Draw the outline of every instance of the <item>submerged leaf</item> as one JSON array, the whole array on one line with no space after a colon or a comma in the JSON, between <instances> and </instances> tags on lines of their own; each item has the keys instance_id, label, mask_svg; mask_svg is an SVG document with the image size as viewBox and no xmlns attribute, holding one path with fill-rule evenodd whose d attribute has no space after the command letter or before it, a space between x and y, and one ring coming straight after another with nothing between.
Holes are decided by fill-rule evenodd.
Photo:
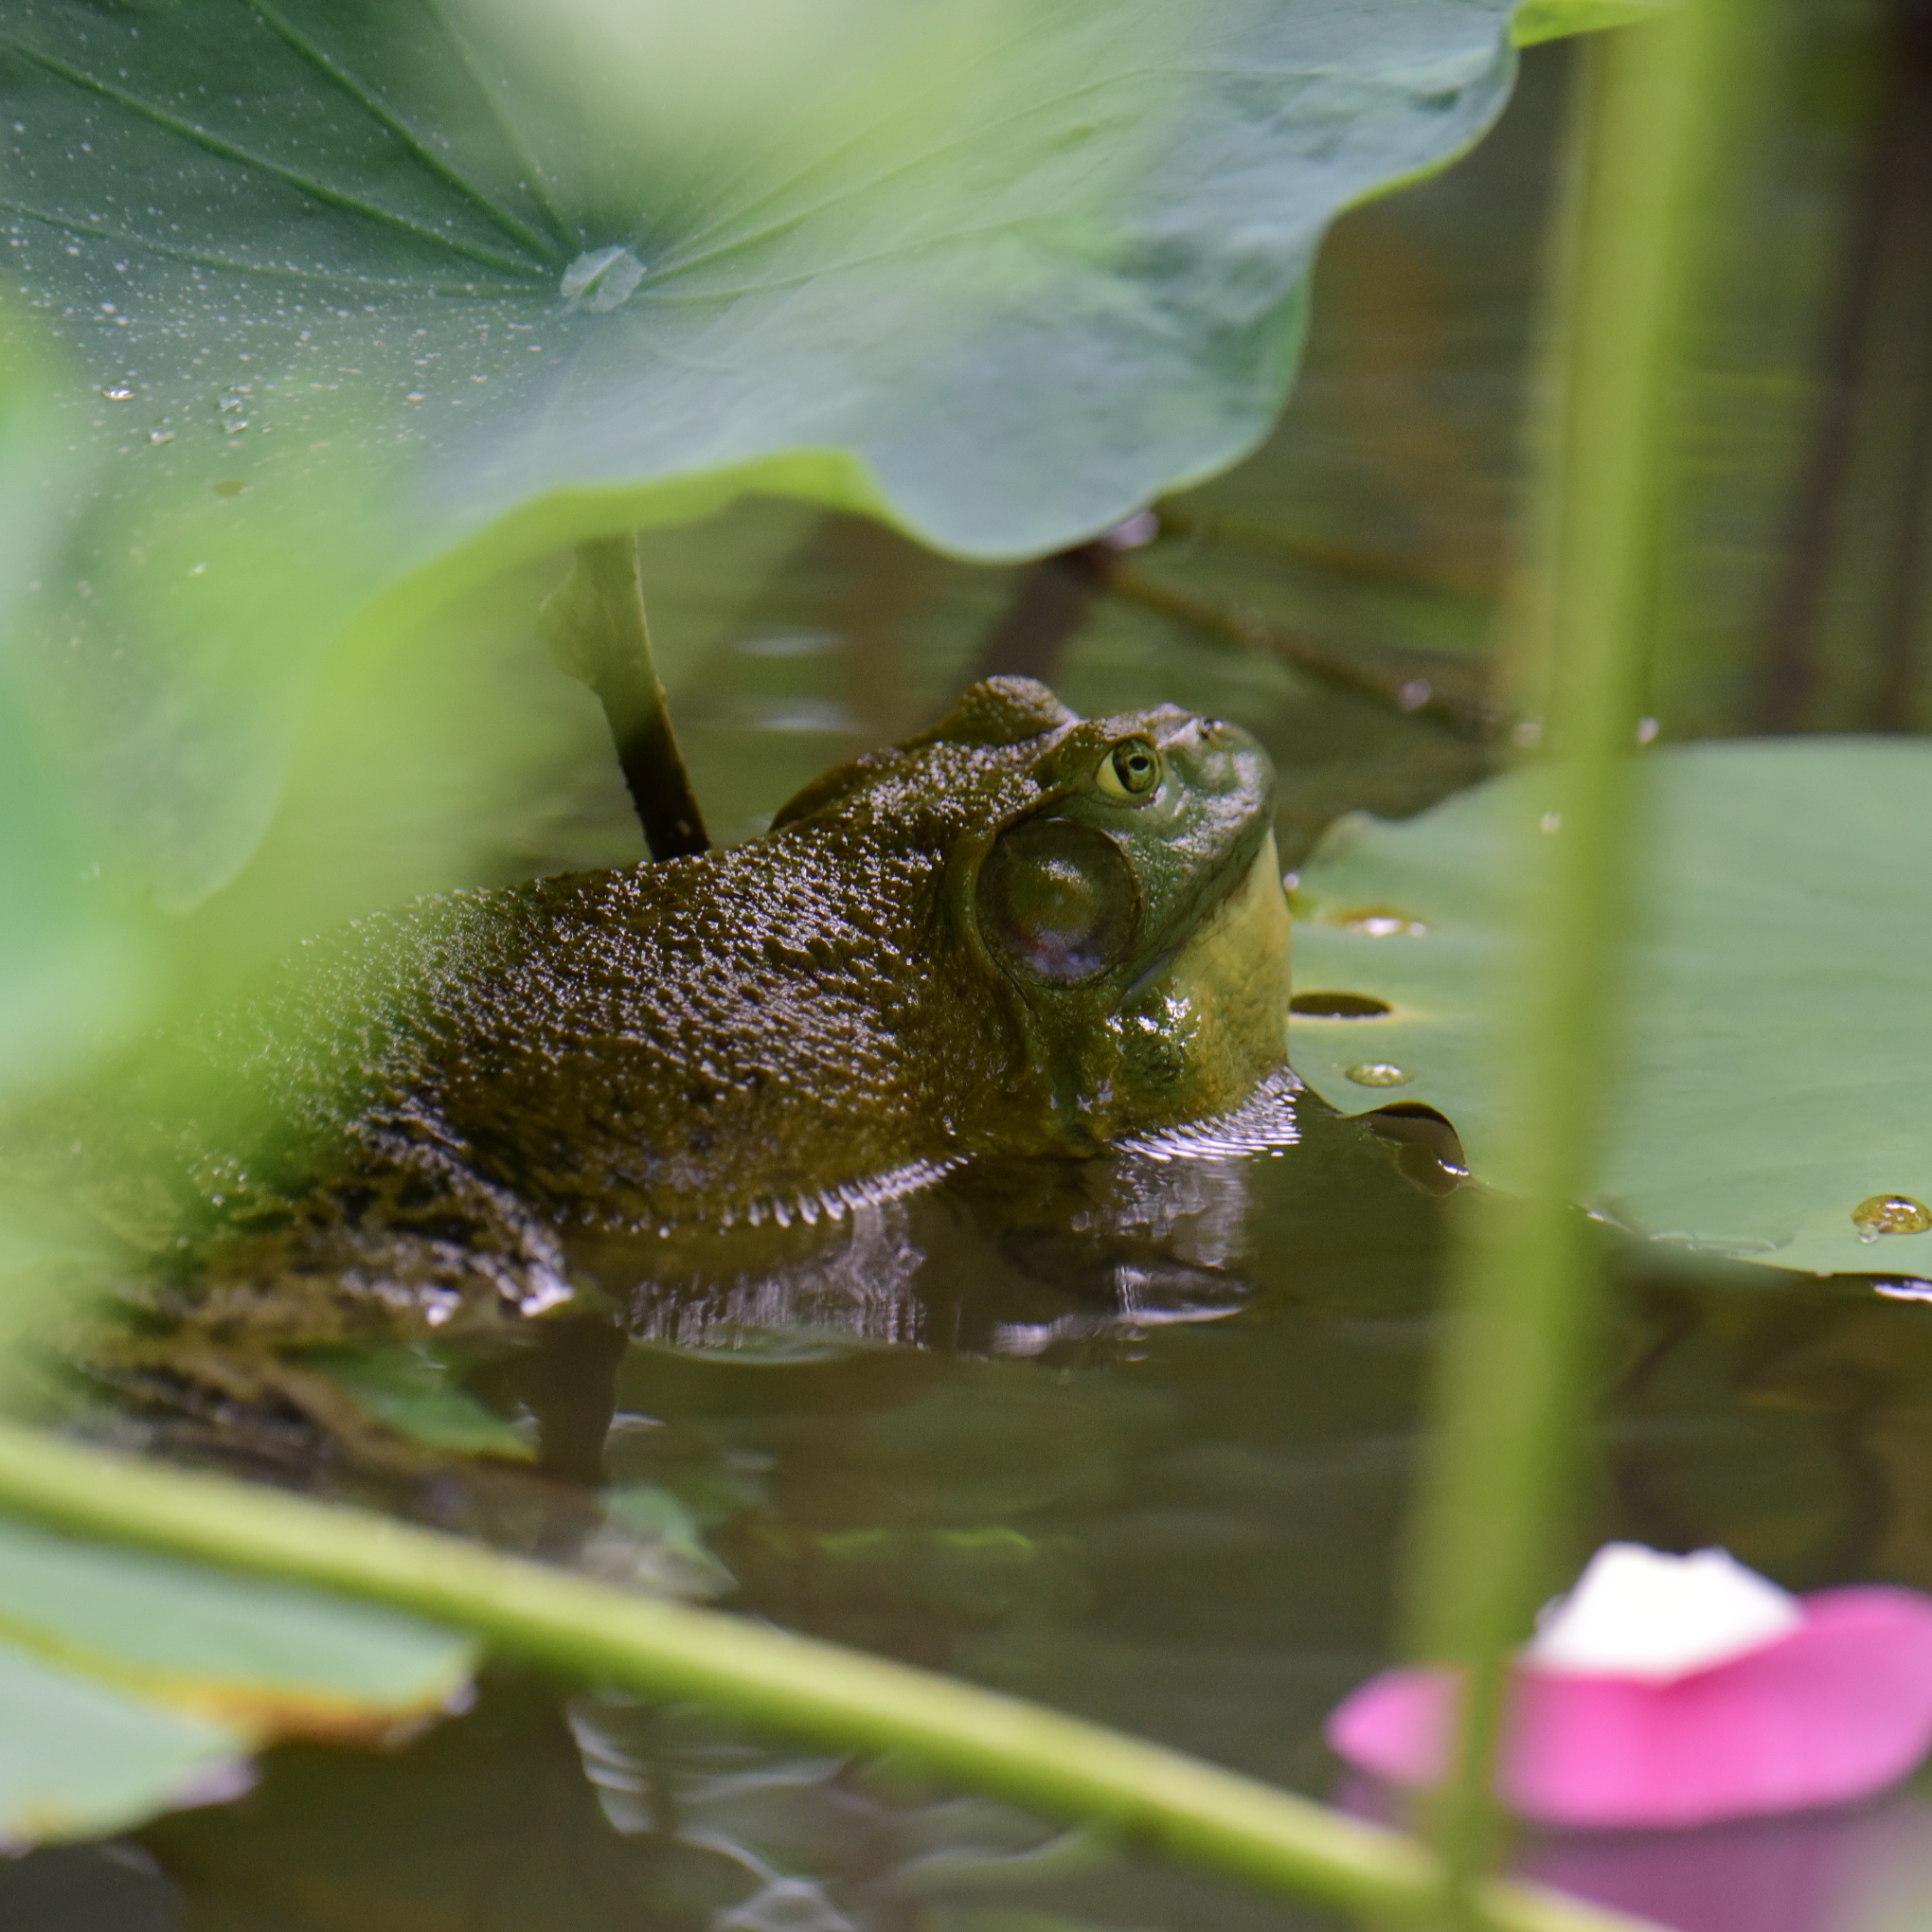
<instances>
[{"instance_id":1,"label":"submerged leaf","mask_svg":"<svg viewBox=\"0 0 1932 1932\"><path fill-rule=\"evenodd\" d=\"M1628 964L1625 1079L1588 1205L1639 1234L1801 1271L1932 1275L1931 1221L1877 1203L1932 1204L1932 1142L1925 1134L1924 1020L1932 992L1932 747L1909 741L1833 739L1703 744L1656 752L1644 760L1640 921ZM1329 1102L1351 1114L1394 1101L1435 1107L1455 1124L1475 1172L1508 1188L1512 1176L1498 1170L1497 1003L1509 993L1506 942L1521 839L1539 825L1557 837L1534 771L1487 783L1404 824L1344 820L1300 873L1296 950L1297 1008L1346 993L1386 1012L1290 1019L1291 1060Z\"/></svg>"},{"instance_id":2,"label":"submerged leaf","mask_svg":"<svg viewBox=\"0 0 1932 1932\"><path fill-rule=\"evenodd\" d=\"M312 1351L305 1359L343 1388L368 1415L403 1437L429 1448L456 1455L485 1455L517 1460L532 1460L536 1450L513 1425L453 1382L449 1368L419 1349L399 1346Z\"/></svg>"}]
</instances>

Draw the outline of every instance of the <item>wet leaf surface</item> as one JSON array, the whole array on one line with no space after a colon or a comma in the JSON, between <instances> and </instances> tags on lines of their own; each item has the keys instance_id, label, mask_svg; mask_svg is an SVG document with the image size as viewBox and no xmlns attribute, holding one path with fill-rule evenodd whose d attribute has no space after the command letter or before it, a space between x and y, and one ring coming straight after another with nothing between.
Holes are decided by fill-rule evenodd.
<instances>
[{"instance_id":1,"label":"wet leaf surface","mask_svg":"<svg viewBox=\"0 0 1932 1932\"><path fill-rule=\"evenodd\" d=\"M1591 1205L1639 1235L1800 1271L1932 1274L1932 1216L1908 1211L1932 1198L1932 1155L1923 1132L1920 1035L1932 991L1927 901L1916 884L1932 862L1932 753L1914 742L1821 739L1672 747L1642 763L1646 851L1631 964L1621 1085ZM1297 995L1345 992L1386 1003L1386 1015L1291 1020L1295 1065L1333 1103L1352 1113L1387 1099L1437 1108L1454 1123L1476 1172L1507 1189L1512 1176L1497 1168L1496 1003L1511 996L1506 950L1519 840L1560 832L1530 773L1492 781L1403 825L1345 822L1301 870ZM1890 1218L1862 1205L1892 1194L1907 1198Z\"/></svg>"},{"instance_id":2,"label":"wet leaf surface","mask_svg":"<svg viewBox=\"0 0 1932 1932\"><path fill-rule=\"evenodd\" d=\"M251 1750L271 1740L298 1735L373 1744L447 1709L464 1690L476 1653L470 1640L368 1606L0 1523L0 1840L16 1849L45 1839L86 1838L125 1829L161 1809L216 1801L247 1786Z\"/></svg>"},{"instance_id":3,"label":"wet leaf surface","mask_svg":"<svg viewBox=\"0 0 1932 1932\"><path fill-rule=\"evenodd\" d=\"M184 1563L68 1539L15 1523L0 1524L0 1628L13 1646L165 1706L220 1720L245 1735L380 1736L400 1723L441 1712L466 1684L475 1653L473 1641L403 1616L291 1586L235 1577Z\"/></svg>"},{"instance_id":4,"label":"wet leaf surface","mask_svg":"<svg viewBox=\"0 0 1932 1932\"><path fill-rule=\"evenodd\" d=\"M167 1808L232 1797L248 1782L248 1744L236 1731L220 1725L134 1698L74 1673L53 1667L0 1639L0 1836L12 1849L49 1839L88 1838L122 1831Z\"/></svg>"},{"instance_id":5,"label":"wet leaf surface","mask_svg":"<svg viewBox=\"0 0 1932 1932\"><path fill-rule=\"evenodd\" d=\"M1094 535L1170 484L1222 468L1262 437L1288 386L1303 329L1302 281L1321 229L1345 204L1446 162L1501 110L1513 70L1503 0L1257 9L1226 0L1176 9L1123 0L908 14L850 0L807 13L744 0L727 14L635 13L578 0L541 27L509 7L339 9L205 0L142 20L70 0L22 16L0 47L9 135L9 262L54 356L76 476L67 552L37 577L42 667L92 740L117 836L170 903L191 903L233 871L259 836L320 651L385 597L391 614L579 534L696 515L754 486L880 511L950 551L1016 556Z\"/></svg>"}]
</instances>

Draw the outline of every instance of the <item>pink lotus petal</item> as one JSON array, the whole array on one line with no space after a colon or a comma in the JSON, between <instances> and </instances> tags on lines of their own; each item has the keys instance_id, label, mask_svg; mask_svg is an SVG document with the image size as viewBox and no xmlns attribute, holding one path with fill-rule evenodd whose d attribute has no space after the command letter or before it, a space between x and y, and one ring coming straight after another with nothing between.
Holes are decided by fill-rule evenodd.
<instances>
[{"instance_id":1,"label":"pink lotus petal","mask_svg":"<svg viewBox=\"0 0 1932 1932\"><path fill-rule=\"evenodd\" d=\"M1599 1828L1674 1827L1846 1802L1878 1790L1909 1773L1932 1744L1932 1601L1906 1590L1869 1586L1826 1591L1805 1598L1799 1627L1748 1653L1666 1682L1516 1668L1497 1788L1512 1811L1541 1823ZM1396 1782L1427 1785L1441 1776L1454 1682L1446 1671L1386 1672L1345 1699L1329 1719L1328 1741L1347 1762Z\"/></svg>"}]
</instances>

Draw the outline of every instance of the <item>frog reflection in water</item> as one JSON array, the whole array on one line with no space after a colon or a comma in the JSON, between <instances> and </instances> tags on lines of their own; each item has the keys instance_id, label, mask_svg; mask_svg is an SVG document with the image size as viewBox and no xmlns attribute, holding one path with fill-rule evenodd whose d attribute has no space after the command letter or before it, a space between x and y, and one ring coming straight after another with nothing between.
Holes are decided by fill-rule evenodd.
<instances>
[{"instance_id":1,"label":"frog reflection in water","mask_svg":"<svg viewBox=\"0 0 1932 1932\"><path fill-rule=\"evenodd\" d=\"M1236 1109L1284 1061L1289 922L1272 835L1272 766L1247 733L1172 707L1082 721L1031 680L978 683L927 735L837 767L789 801L764 838L700 856L431 899L309 943L261 992L170 1046L116 1097L170 1152L146 1172L172 1177L140 1219L175 1231L166 1303L186 1333L280 1346L513 1323L587 1292L622 1304L724 1229L820 1226L910 1191L980 1154L1088 1156L1112 1141Z\"/></svg>"}]
</instances>

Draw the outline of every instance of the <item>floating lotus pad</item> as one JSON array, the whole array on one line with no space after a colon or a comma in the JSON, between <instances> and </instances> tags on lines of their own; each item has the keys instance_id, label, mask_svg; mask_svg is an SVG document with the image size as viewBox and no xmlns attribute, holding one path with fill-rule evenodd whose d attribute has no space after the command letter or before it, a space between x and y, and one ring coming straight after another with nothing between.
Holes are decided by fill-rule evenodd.
<instances>
[{"instance_id":1,"label":"floating lotus pad","mask_svg":"<svg viewBox=\"0 0 1932 1932\"><path fill-rule=\"evenodd\" d=\"M444 1712L464 1691L478 1651L474 1639L393 1612L298 1587L223 1573L173 1560L72 1539L18 1523L0 1521L0 1844L12 1849L46 1838L88 1837L124 1829L159 1810L232 1795L246 1786L251 1751L284 1736L377 1744L402 1726Z\"/></svg>"},{"instance_id":2,"label":"floating lotus pad","mask_svg":"<svg viewBox=\"0 0 1932 1932\"><path fill-rule=\"evenodd\" d=\"M1640 906L1629 961L1623 1086L1611 1100L1610 1143L1586 1204L1638 1234L1788 1269L1932 1277L1932 1216L1912 1213L1932 1192L1932 745L1889 739L1812 739L1671 747L1644 757ZM1387 1006L1385 1015L1291 1018L1291 1057L1297 1071L1327 1101L1351 1114L1403 1101L1430 1105L1455 1123L1476 1173L1502 1187L1495 1012L1522 845L1547 818L1545 781L1532 770L1491 781L1400 825L1355 817L1337 824L1299 875L1295 975L1298 1008L1331 993Z\"/></svg>"}]
</instances>

